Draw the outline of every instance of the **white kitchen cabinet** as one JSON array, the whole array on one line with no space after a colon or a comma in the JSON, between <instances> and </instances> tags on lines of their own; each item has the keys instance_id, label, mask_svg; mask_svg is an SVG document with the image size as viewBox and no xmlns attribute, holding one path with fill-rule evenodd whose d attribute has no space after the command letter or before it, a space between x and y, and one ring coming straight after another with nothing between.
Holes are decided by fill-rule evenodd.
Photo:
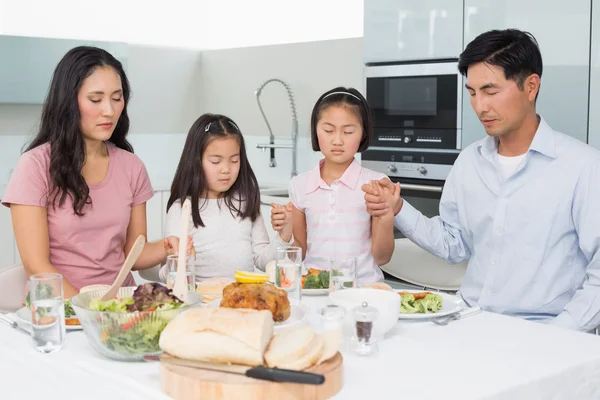
<instances>
[{"instance_id":1,"label":"white kitchen cabinet","mask_svg":"<svg viewBox=\"0 0 600 400\"><path fill-rule=\"evenodd\" d=\"M13 231L10 213L10 209L1 205L0 206L0 270L14 264L15 244Z\"/></svg>"},{"instance_id":2,"label":"white kitchen cabinet","mask_svg":"<svg viewBox=\"0 0 600 400\"><path fill-rule=\"evenodd\" d=\"M600 110L600 7L592 7L592 27L591 50L590 94L590 99L589 110L591 111L589 115L588 138L588 143L598 149L600 149L600 113L597 111Z\"/></svg>"},{"instance_id":3,"label":"white kitchen cabinet","mask_svg":"<svg viewBox=\"0 0 600 400\"><path fill-rule=\"evenodd\" d=\"M540 92L537 103L537 111L549 124L552 128L574 137L585 142L587 137L590 32L591 6L590 0L531 0L527 1L507 0L464 0L464 47L480 34L491 29L499 29L514 28L530 32L535 36L540 47L543 63ZM466 94L463 98L462 142L463 148L485 136L485 131L471 107L469 98Z\"/></svg>"},{"instance_id":4,"label":"white kitchen cabinet","mask_svg":"<svg viewBox=\"0 0 600 400\"><path fill-rule=\"evenodd\" d=\"M364 26L363 49L364 63L405 61L447 58L457 58L462 48L463 4L463 0L366 0L364 4Z\"/></svg>"}]
</instances>

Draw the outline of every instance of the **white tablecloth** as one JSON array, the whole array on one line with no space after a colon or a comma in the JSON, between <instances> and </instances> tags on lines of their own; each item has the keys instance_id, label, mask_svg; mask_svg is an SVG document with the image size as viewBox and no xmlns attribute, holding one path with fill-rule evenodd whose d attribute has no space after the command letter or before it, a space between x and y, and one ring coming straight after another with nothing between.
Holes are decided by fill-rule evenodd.
<instances>
[{"instance_id":1,"label":"white tablecloth","mask_svg":"<svg viewBox=\"0 0 600 400\"><path fill-rule=\"evenodd\" d=\"M344 387L335 399L425 399L561 400L600 400L600 337L489 313L484 312L441 326L428 322L400 322L380 345L377 356L366 358L344 353ZM63 350L52 354L37 353L32 347L31 339L26 335L0 322L0 399L124 399L168 399L160 390L158 362L115 362L97 354L89 346L83 331L69 332ZM305 297L302 302L310 308L309 322L320 330L319 319L316 310L328 302L327 297Z\"/></svg>"}]
</instances>

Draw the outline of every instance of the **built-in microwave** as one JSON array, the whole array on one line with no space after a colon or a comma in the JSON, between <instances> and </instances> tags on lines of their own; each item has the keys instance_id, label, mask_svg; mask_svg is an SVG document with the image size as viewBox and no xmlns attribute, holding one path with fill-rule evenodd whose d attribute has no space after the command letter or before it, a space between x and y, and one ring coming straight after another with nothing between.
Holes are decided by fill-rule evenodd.
<instances>
[{"instance_id":1,"label":"built-in microwave","mask_svg":"<svg viewBox=\"0 0 600 400\"><path fill-rule=\"evenodd\" d=\"M374 125L374 137L370 145L376 147L386 147L412 149L425 149L456 150L461 148L462 92L462 78L458 71L456 60L449 61L445 60L443 62L411 63L369 66L365 67L366 89L366 98L372 109Z\"/></svg>"}]
</instances>

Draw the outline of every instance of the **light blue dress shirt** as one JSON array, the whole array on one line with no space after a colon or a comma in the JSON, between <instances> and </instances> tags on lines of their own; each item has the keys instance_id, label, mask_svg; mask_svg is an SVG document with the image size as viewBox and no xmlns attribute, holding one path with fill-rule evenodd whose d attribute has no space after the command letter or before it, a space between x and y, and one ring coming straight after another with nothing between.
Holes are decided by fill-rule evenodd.
<instances>
[{"instance_id":1,"label":"light blue dress shirt","mask_svg":"<svg viewBox=\"0 0 600 400\"><path fill-rule=\"evenodd\" d=\"M470 306L478 305L488 311L549 323L576 330L591 330L600 324L600 152L578 140L551 129L542 118L527 154L513 175L504 181L501 176L496 138L487 137L462 150L446 181L440 203L440 216L428 219L406 201L395 219L395 225L408 238L424 249L450 263L456 263L470 259L459 293Z\"/></svg>"}]
</instances>

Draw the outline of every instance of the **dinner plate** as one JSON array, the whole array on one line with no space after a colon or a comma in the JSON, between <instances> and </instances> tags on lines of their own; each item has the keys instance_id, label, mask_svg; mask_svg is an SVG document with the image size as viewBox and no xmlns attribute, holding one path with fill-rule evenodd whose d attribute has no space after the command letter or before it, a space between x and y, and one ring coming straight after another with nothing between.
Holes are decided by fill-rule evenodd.
<instances>
[{"instance_id":1,"label":"dinner plate","mask_svg":"<svg viewBox=\"0 0 600 400\"><path fill-rule=\"evenodd\" d=\"M302 295L313 296L327 295L329 294L329 290L328 288L326 289L302 289Z\"/></svg>"},{"instance_id":2,"label":"dinner plate","mask_svg":"<svg viewBox=\"0 0 600 400\"><path fill-rule=\"evenodd\" d=\"M442 309L437 312L424 314L420 313L409 314L405 313L400 313L398 317L400 319L408 319L412 320L421 319L428 319L446 316L459 312L465 308L465 304L463 300L458 297L444 293L431 291L432 294L436 294L442 296ZM395 290L395 292L419 293L426 292L422 290Z\"/></svg>"},{"instance_id":3,"label":"dinner plate","mask_svg":"<svg viewBox=\"0 0 600 400\"><path fill-rule=\"evenodd\" d=\"M301 305L291 304L291 310L290 317L286 320L282 322L274 322L274 330L276 331L293 326L302 324L306 319L308 314L308 310L305 305ZM211 307L216 308L220 307L221 299L217 299L207 304L207 307Z\"/></svg>"},{"instance_id":4,"label":"dinner plate","mask_svg":"<svg viewBox=\"0 0 600 400\"><path fill-rule=\"evenodd\" d=\"M22 307L14 313L18 321L22 323L27 325L31 325L31 310L26 307ZM81 330L83 329L81 325L66 325L66 330L70 331Z\"/></svg>"}]
</instances>

